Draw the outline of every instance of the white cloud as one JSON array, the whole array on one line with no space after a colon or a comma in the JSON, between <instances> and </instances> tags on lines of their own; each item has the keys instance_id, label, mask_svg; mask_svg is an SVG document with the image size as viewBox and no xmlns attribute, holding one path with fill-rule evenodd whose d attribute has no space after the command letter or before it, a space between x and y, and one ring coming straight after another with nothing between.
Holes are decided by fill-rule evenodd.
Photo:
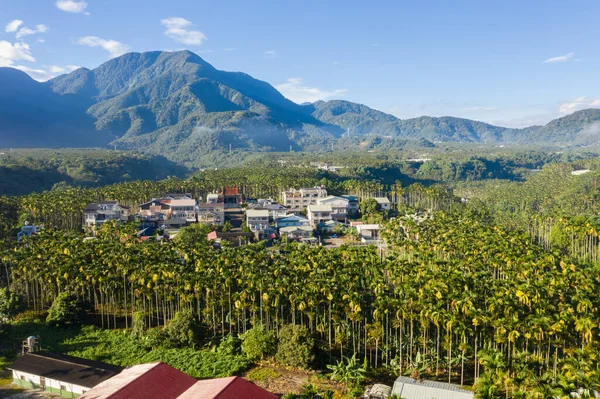
<instances>
[{"instance_id":1,"label":"white cloud","mask_svg":"<svg viewBox=\"0 0 600 399\"><path fill-rule=\"evenodd\" d=\"M0 66L12 66L14 61L24 61L35 62L35 59L32 55L29 46L25 43L15 43L14 45L9 42L5 41L0 41Z\"/></svg>"},{"instance_id":2,"label":"white cloud","mask_svg":"<svg viewBox=\"0 0 600 399\"><path fill-rule=\"evenodd\" d=\"M62 74L68 73L73 71L79 68L78 66L70 65L62 67L60 66L51 66L46 69L41 69L31 68L26 66L20 65L12 65L13 68L20 70L26 73L35 80L43 82L51 79Z\"/></svg>"},{"instance_id":3,"label":"white cloud","mask_svg":"<svg viewBox=\"0 0 600 399\"><path fill-rule=\"evenodd\" d=\"M284 83L275 86L285 97L297 103L313 102L321 100L325 100L337 97L342 97L347 93L347 89L338 89L330 91L327 91L317 88L306 86L302 78L290 78Z\"/></svg>"},{"instance_id":4,"label":"white cloud","mask_svg":"<svg viewBox=\"0 0 600 399\"><path fill-rule=\"evenodd\" d=\"M18 39L22 39L24 36L37 34L40 33L45 33L49 30L48 29L45 25L41 24L38 24L35 29L31 29L26 27L20 28L16 35L17 40Z\"/></svg>"},{"instance_id":5,"label":"white cloud","mask_svg":"<svg viewBox=\"0 0 600 399\"><path fill-rule=\"evenodd\" d=\"M562 114L567 114L572 113L579 110L591 108L600 108L600 99L588 99L585 97L580 97L573 100L563 103L559 105L559 112Z\"/></svg>"},{"instance_id":6,"label":"white cloud","mask_svg":"<svg viewBox=\"0 0 600 399\"><path fill-rule=\"evenodd\" d=\"M72 72L80 68L80 66L72 65L69 65L65 66L50 66L49 71L51 73L56 75L68 73Z\"/></svg>"},{"instance_id":7,"label":"white cloud","mask_svg":"<svg viewBox=\"0 0 600 399\"><path fill-rule=\"evenodd\" d=\"M567 62L571 60L572 60L575 55L576 54L572 52L567 54L551 58L545 60L543 63L550 63Z\"/></svg>"},{"instance_id":8,"label":"white cloud","mask_svg":"<svg viewBox=\"0 0 600 399\"><path fill-rule=\"evenodd\" d=\"M110 53L111 57L117 57L122 55L129 51L130 47L127 45L114 40L108 40L93 36L86 36L81 38L76 42L79 44L84 45L92 47L100 47Z\"/></svg>"},{"instance_id":9,"label":"white cloud","mask_svg":"<svg viewBox=\"0 0 600 399\"><path fill-rule=\"evenodd\" d=\"M161 23L166 29L164 33L168 37L178 42L190 45L201 45L208 38L201 31L188 29L192 26L192 22L180 17L170 17L172 18L162 19Z\"/></svg>"},{"instance_id":10,"label":"white cloud","mask_svg":"<svg viewBox=\"0 0 600 399\"><path fill-rule=\"evenodd\" d=\"M15 32L16 32L19 27L23 24L23 21L21 20L14 20L12 21L6 25L5 30L5 31L10 33Z\"/></svg>"},{"instance_id":11,"label":"white cloud","mask_svg":"<svg viewBox=\"0 0 600 399\"><path fill-rule=\"evenodd\" d=\"M86 1L66 0L58 0L55 4L57 8L63 11L71 13L79 13L90 14L86 12L88 4Z\"/></svg>"},{"instance_id":12,"label":"white cloud","mask_svg":"<svg viewBox=\"0 0 600 399\"><path fill-rule=\"evenodd\" d=\"M225 48L224 51L234 51L237 49L235 48Z\"/></svg>"},{"instance_id":13,"label":"white cloud","mask_svg":"<svg viewBox=\"0 0 600 399\"><path fill-rule=\"evenodd\" d=\"M266 58L276 58L277 56L277 52L274 50L268 50L263 53L268 57Z\"/></svg>"}]
</instances>

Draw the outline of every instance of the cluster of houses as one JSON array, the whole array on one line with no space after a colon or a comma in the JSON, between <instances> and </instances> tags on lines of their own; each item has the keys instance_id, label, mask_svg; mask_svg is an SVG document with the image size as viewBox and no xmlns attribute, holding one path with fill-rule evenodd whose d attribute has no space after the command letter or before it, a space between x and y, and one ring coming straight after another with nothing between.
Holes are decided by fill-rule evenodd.
<instances>
[{"instance_id":1,"label":"cluster of houses","mask_svg":"<svg viewBox=\"0 0 600 399\"><path fill-rule=\"evenodd\" d=\"M216 241L226 240L238 244L253 239L262 239L283 238L311 243L319 241L315 236L331 234L345 227L354 227L363 242L371 242L378 239L379 225L370 225L351 221L359 216L359 202L357 197L352 195L333 196L323 187L313 187L287 190L281 193L281 202L271 199L250 199L245 197L237 187L225 187L218 193L212 193L198 201L189 194L167 194L160 198L154 198L140 205L135 212L115 201L107 201L89 204L85 209L84 229L92 232L108 221L135 220L139 222L142 236L153 236L158 229L171 237L177 234L179 228L195 223L202 223L215 226L222 226L228 221L238 220L234 215L244 211L246 216L239 218L239 224L230 223L233 228L226 231L218 229L208 235L208 239ZM387 197L375 198L381 210L390 210L390 202Z\"/></svg>"}]
</instances>

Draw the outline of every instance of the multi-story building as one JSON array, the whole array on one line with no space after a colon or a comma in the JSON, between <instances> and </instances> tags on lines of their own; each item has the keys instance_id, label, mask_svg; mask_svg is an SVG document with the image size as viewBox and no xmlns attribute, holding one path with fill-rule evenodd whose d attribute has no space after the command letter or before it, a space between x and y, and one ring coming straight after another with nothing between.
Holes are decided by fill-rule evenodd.
<instances>
[{"instance_id":1,"label":"multi-story building","mask_svg":"<svg viewBox=\"0 0 600 399\"><path fill-rule=\"evenodd\" d=\"M121 220L126 218L126 209L119 205L118 201L105 201L101 202L88 204L84 210L85 219L84 223L84 227L94 229L99 227L107 221L114 220Z\"/></svg>"},{"instance_id":2,"label":"multi-story building","mask_svg":"<svg viewBox=\"0 0 600 399\"><path fill-rule=\"evenodd\" d=\"M332 220L332 210L331 206L327 205L309 205L307 208L307 215L310 222L312 226L316 226L322 223Z\"/></svg>"},{"instance_id":3,"label":"multi-story building","mask_svg":"<svg viewBox=\"0 0 600 399\"><path fill-rule=\"evenodd\" d=\"M314 187L312 188L291 189L282 193L283 205L287 208L289 212L297 213L301 212L311 205L317 205L317 201L318 199L327 197L327 190L323 187Z\"/></svg>"},{"instance_id":4,"label":"multi-story building","mask_svg":"<svg viewBox=\"0 0 600 399\"><path fill-rule=\"evenodd\" d=\"M348 199L348 207L347 211L349 217L354 217L358 215L359 211L359 204L358 199L356 196L352 195L343 195L340 197Z\"/></svg>"},{"instance_id":5,"label":"multi-story building","mask_svg":"<svg viewBox=\"0 0 600 399\"><path fill-rule=\"evenodd\" d=\"M328 197L317 199L317 205L327 205L331 207L332 211L332 219L339 221L346 221L348 216L348 208L349 200L345 198L341 197L333 196L328 196Z\"/></svg>"},{"instance_id":6,"label":"multi-story building","mask_svg":"<svg viewBox=\"0 0 600 399\"><path fill-rule=\"evenodd\" d=\"M198 204L198 221L201 223L220 225L224 224L225 218L225 211L223 203L208 203L204 204Z\"/></svg>"},{"instance_id":7,"label":"multi-story building","mask_svg":"<svg viewBox=\"0 0 600 399\"><path fill-rule=\"evenodd\" d=\"M171 219L185 219L187 222L192 223L196 222L196 200L188 198L183 198L179 199L174 199L170 201Z\"/></svg>"},{"instance_id":8,"label":"multi-story building","mask_svg":"<svg viewBox=\"0 0 600 399\"><path fill-rule=\"evenodd\" d=\"M267 230L269 226L269 210L246 210L246 223L249 229L253 232L258 232Z\"/></svg>"}]
</instances>

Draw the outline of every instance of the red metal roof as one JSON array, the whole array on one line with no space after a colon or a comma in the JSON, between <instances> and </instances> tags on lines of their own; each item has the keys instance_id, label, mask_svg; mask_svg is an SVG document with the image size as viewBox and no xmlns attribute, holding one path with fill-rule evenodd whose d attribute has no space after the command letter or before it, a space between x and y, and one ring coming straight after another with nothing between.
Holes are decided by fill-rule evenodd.
<instances>
[{"instance_id":1,"label":"red metal roof","mask_svg":"<svg viewBox=\"0 0 600 399\"><path fill-rule=\"evenodd\" d=\"M78 398L82 399L175 399L195 384L197 380L163 363L154 363L135 366L126 369L118 375L101 383Z\"/></svg>"},{"instance_id":2,"label":"red metal roof","mask_svg":"<svg viewBox=\"0 0 600 399\"><path fill-rule=\"evenodd\" d=\"M223 195L239 195L239 188L237 187L223 187Z\"/></svg>"},{"instance_id":3,"label":"red metal roof","mask_svg":"<svg viewBox=\"0 0 600 399\"><path fill-rule=\"evenodd\" d=\"M223 378L199 381L177 398L180 399L267 399L276 399L277 396L259 387L254 384L239 377Z\"/></svg>"}]
</instances>

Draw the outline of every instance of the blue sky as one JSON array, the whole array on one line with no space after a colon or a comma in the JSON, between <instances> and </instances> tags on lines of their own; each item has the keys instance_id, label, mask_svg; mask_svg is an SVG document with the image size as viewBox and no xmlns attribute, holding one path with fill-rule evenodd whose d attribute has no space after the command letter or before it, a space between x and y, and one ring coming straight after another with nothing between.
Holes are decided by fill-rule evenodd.
<instances>
[{"instance_id":1,"label":"blue sky","mask_svg":"<svg viewBox=\"0 0 600 399\"><path fill-rule=\"evenodd\" d=\"M83 65L91 69L126 51L173 50L190 49L219 69L243 71L270 83L296 102L338 98L362 103L402 118L449 115L474 119L509 126L540 124L579 109L590 107L600 108L600 54L598 50L600 1L484 0L357 1L323 0L288 1L274 0L243 1L239 0L0 0L0 66L18 67L40 81Z\"/></svg>"}]
</instances>

